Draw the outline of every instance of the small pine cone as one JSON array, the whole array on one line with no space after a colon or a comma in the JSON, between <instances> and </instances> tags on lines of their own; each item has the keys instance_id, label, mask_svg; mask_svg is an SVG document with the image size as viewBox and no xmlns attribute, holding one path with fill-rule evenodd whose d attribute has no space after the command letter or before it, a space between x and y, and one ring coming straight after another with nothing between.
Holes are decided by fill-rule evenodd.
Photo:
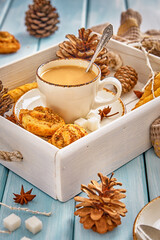
<instances>
[{"instance_id":1,"label":"small pine cone","mask_svg":"<svg viewBox=\"0 0 160 240\"><path fill-rule=\"evenodd\" d=\"M158 118L151 124L150 131L150 136L152 145L154 148L154 150L157 156L160 157L160 117Z\"/></svg>"},{"instance_id":2,"label":"small pine cone","mask_svg":"<svg viewBox=\"0 0 160 240\"><path fill-rule=\"evenodd\" d=\"M112 231L116 226L121 224L121 216L124 217L127 211L125 204L119 200L126 197L125 192L127 191L124 189L115 189L114 187L117 185L121 186L123 184L119 182L118 183L116 178L113 178L113 172L110 178L99 173L98 175L101 181L100 185L97 181L93 180L91 182L88 186L84 185L81 185L81 190L87 194L89 198L82 197L78 196L74 197L75 201L81 202L75 206L79 210L76 210L74 214L80 216L80 223L82 223L85 229L91 229L96 232L103 234L108 231Z\"/></svg>"},{"instance_id":3,"label":"small pine cone","mask_svg":"<svg viewBox=\"0 0 160 240\"><path fill-rule=\"evenodd\" d=\"M12 106L13 101L9 95L7 94L8 90L7 88L3 88L3 85L1 80L0 82L0 115L3 116L4 116L4 115Z\"/></svg>"},{"instance_id":4,"label":"small pine cone","mask_svg":"<svg viewBox=\"0 0 160 240\"><path fill-rule=\"evenodd\" d=\"M59 49L56 54L60 58L77 58L91 60L91 59L94 54L96 50L96 48L99 42L99 38L97 34L93 34L91 29L88 29L82 28L80 29L79 30L79 35L77 38L75 35L71 34L67 34L66 36L69 40L70 41L65 41L59 45ZM102 79L108 75L109 73L108 64L107 49L103 48L96 58L95 63L100 66Z\"/></svg>"},{"instance_id":5,"label":"small pine cone","mask_svg":"<svg viewBox=\"0 0 160 240\"><path fill-rule=\"evenodd\" d=\"M132 67L128 66L123 66L119 68L114 75L114 77L118 79L121 82L122 86L122 93L126 93L130 91L136 84L138 80L138 75L137 73Z\"/></svg>"},{"instance_id":6,"label":"small pine cone","mask_svg":"<svg viewBox=\"0 0 160 240\"><path fill-rule=\"evenodd\" d=\"M27 31L32 35L38 38L48 37L58 29L57 24L60 21L58 20L59 16L57 12L56 13L56 8L51 5L49 0L34 0L34 1L33 5L29 5L29 8L27 12L26 13L25 20L25 24L27 27Z\"/></svg>"}]
</instances>

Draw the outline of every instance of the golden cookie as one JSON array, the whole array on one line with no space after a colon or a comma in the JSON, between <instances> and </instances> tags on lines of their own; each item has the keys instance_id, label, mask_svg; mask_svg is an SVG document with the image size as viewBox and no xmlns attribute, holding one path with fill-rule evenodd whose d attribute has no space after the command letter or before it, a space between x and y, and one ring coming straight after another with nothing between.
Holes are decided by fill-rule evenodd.
<instances>
[{"instance_id":1,"label":"golden cookie","mask_svg":"<svg viewBox=\"0 0 160 240\"><path fill-rule=\"evenodd\" d=\"M0 31L0 53L3 54L11 53L16 52L19 48L20 50L20 44L18 40L12 35L9 33L4 31Z\"/></svg>"},{"instance_id":2,"label":"golden cookie","mask_svg":"<svg viewBox=\"0 0 160 240\"><path fill-rule=\"evenodd\" d=\"M84 136L88 134L87 133L85 129L75 124L67 124L61 127L54 133L52 137L49 141L49 143L50 143L61 149L62 148L70 144Z\"/></svg>"},{"instance_id":3,"label":"golden cookie","mask_svg":"<svg viewBox=\"0 0 160 240\"><path fill-rule=\"evenodd\" d=\"M57 114L55 113L50 109L46 107L38 106L40 107L37 107L32 110L25 109L21 109L20 112L19 116L20 124L27 130L31 132L36 135L43 137L50 137L54 134L57 129L65 124L64 120Z\"/></svg>"}]
</instances>

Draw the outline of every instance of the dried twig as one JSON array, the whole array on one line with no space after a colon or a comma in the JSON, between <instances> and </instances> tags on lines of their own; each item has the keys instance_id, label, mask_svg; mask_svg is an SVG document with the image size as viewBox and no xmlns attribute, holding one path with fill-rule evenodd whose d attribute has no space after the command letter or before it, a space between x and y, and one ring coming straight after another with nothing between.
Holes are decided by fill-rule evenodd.
<instances>
[{"instance_id":1,"label":"dried twig","mask_svg":"<svg viewBox=\"0 0 160 240\"><path fill-rule=\"evenodd\" d=\"M8 231L0 230L0 233L5 233L10 234L12 232Z\"/></svg>"},{"instance_id":2,"label":"dried twig","mask_svg":"<svg viewBox=\"0 0 160 240\"><path fill-rule=\"evenodd\" d=\"M49 213L44 212L34 211L27 208L23 208L17 207L19 208L15 207L9 206L1 202L0 201L0 205L1 205L8 208L12 210L16 210L20 211L18 210L23 211L30 212L31 213L41 215L49 216L53 213L51 212L47 212Z\"/></svg>"}]
</instances>

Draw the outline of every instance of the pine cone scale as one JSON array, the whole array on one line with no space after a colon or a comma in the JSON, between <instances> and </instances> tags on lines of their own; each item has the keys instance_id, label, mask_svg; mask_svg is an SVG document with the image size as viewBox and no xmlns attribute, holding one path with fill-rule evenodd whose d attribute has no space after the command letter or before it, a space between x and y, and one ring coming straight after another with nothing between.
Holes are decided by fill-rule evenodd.
<instances>
[{"instance_id":1,"label":"pine cone scale","mask_svg":"<svg viewBox=\"0 0 160 240\"><path fill-rule=\"evenodd\" d=\"M107 223L105 217L102 217L102 218L95 222L96 227L96 231L97 231L101 234L105 233L106 232L108 228Z\"/></svg>"},{"instance_id":2,"label":"pine cone scale","mask_svg":"<svg viewBox=\"0 0 160 240\"><path fill-rule=\"evenodd\" d=\"M87 216L83 224L84 228L87 229L91 229L94 224L94 221L88 216Z\"/></svg>"},{"instance_id":3,"label":"pine cone scale","mask_svg":"<svg viewBox=\"0 0 160 240\"><path fill-rule=\"evenodd\" d=\"M103 213L104 212L100 209L95 209L93 208L91 212L90 216L92 220L98 220L102 217Z\"/></svg>"}]
</instances>

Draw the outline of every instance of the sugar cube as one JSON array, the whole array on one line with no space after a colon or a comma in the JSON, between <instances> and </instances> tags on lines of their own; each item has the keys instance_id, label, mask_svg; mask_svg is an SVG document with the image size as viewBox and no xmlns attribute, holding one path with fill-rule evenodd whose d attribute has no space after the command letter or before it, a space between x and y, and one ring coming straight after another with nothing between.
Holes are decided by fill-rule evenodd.
<instances>
[{"instance_id":1,"label":"sugar cube","mask_svg":"<svg viewBox=\"0 0 160 240\"><path fill-rule=\"evenodd\" d=\"M12 232L13 231L14 231L18 228L19 228L21 224L21 220L20 217L13 213L11 214L10 215L3 219L3 223L4 227L8 229L8 230Z\"/></svg>"},{"instance_id":2,"label":"sugar cube","mask_svg":"<svg viewBox=\"0 0 160 240\"><path fill-rule=\"evenodd\" d=\"M86 129L87 127L87 120L83 118L80 118L76 120L75 119L74 124L76 124Z\"/></svg>"},{"instance_id":3,"label":"sugar cube","mask_svg":"<svg viewBox=\"0 0 160 240\"><path fill-rule=\"evenodd\" d=\"M24 237L19 240L31 240L31 239L24 236Z\"/></svg>"},{"instance_id":4,"label":"sugar cube","mask_svg":"<svg viewBox=\"0 0 160 240\"><path fill-rule=\"evenodd\" d=\"M100 116L97 111L93 110L92 110L87 114L86 118L89 119L94 117L100 119Z\"/></svg>"},{"instance_id":5,"label":"sugar cube","mask_svg":"<svg viewBox=\"0 0 160 240\"><path fill-rule=\"evenodd\" d=\"M29 218L25 221L25 225L28 230L34 234L35 234L40 231L41 231L42 227L42 221L38 218L35 216Z\"/></svg>"},{"instance_id":6,"label":"sugar cube","mask_svg":"<svg viewBox=\"0 0 160 240\"><path fill-rule=\"evenodd\" d=\"M90 131L94 131L98 129L99 127L100 129L100 120L96 117L92 117L88 119L88 122L87 127Z\"/></svg>"}]
</instances>

